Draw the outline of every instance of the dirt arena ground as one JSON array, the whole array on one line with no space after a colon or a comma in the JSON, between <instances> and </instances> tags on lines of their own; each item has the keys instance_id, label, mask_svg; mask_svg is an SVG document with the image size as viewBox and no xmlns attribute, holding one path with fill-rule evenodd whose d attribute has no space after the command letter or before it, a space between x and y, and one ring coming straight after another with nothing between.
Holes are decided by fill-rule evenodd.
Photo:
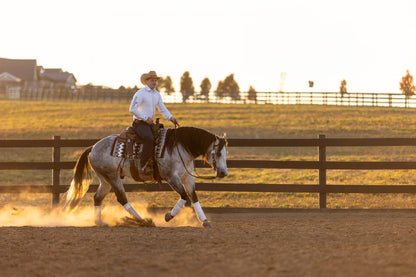
<instances>
[{"instance_id":1,"label":"dirt arena ground","mask_svg":"<svg viewBox=\"0 0 416 277\"><path fill-rule=\"evenodd\" d=\"M266 213L207 214L214 227L210 229L204 229L192 223L188 226L176 226L172 221L172 228L167 225L151 228L101 227L41 227L19 226L0 227L0 276L7 276L414 276L416 269L416 212L408 211L390 211L306 211Z\"/></svg>"}]
</instances>

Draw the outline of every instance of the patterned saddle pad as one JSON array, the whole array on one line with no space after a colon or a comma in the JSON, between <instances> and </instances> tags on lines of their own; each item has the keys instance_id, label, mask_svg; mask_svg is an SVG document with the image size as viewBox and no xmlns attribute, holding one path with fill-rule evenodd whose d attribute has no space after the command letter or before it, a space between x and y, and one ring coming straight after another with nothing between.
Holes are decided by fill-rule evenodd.
<instances>
[{"instance_id":1,"label":"patterned saddle pad","mask_svg":"<svg viewBox=\"0 0 416 277\"><path fill-rule=\"evenodd\" d=\"M111 156L116 157L128 159L140 159L141 154L143 146L142 141L135 133L133 129L129 127L119 135L116 138L111 149ZM154 133L155 157L161 157L162 152L166 137L168 129L160 128Z\"/></svg>"}]
</instances>

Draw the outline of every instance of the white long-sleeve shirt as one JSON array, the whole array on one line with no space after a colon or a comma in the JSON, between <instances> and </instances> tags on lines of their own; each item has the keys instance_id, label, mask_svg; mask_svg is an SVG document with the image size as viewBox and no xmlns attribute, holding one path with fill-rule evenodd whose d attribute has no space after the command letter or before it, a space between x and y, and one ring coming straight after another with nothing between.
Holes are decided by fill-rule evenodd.
<instances>
[{"instance_id":1,"label":"white long-sleeve shirt","mask_svg":"<svg viewBox=\"0 0 416 277\"><path fill-rule=\"evenodd\" d=\"M137 91L133 97L130 107L129 111L133 114L133 119L137 119L146 121L149 117L150 118L154 119L156 107L167 120L170 120L172 117L172 115L166 107L163 102L162 98L160 94L156 89L153 90L146 86L145 87Z\"/></svg>"}]
</instances>

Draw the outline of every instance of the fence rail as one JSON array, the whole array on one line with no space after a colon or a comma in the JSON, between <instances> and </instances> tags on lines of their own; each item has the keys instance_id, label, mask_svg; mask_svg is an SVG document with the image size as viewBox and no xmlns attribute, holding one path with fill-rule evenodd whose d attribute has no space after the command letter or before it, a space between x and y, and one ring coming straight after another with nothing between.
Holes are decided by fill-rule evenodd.
<instances>
[{"instance_id":1,"label":"fence rail","mask_svg":"<svg viewBox=\"0 0 416 277\"><path fill-rule=\"evenodd\" d=\"M324 134L315 139L228 139L229 147L317 147L317 161L283 161L261 160L227 160L228 168L297 169L310 169L319 171L319 184L273 184L264 183L260 184L246 183L212 183L196 182L196 190L205 191L265 192L319 193L319 207L323 209L327 208L326 198L328 193L416 193L416 186L408 185L337 185L327 184L327 170L383 170L416 169L416 162L407 162L391 161L387 162L371 161L326 161L326 147L366 147L379 146L383 147L398 146L416 146L416 138L326 138ZM0 192L40 192L53 194L52 204L56 206L59 202L59 195L68 189L68 185L60 185L60 171L71 169L75 166L76 161L60 161L60 150L64 147L86 147L95 143L99 139L70 139L62 140L58 135L49 140L0 140L0 148L15 148L26 147L31 148L46 147L52 149L52 161L42 162L0 162L0 170L52 170L52 185L36 186L0 186ZM172 191L166 182L161 184L124 184L126 192L141 191ZM195 160L195 168L208 167L200 160ZM94 184L90 186L89 192L95 191L99 185Z\"/></svg>"},{"instance_id":2,"label":"fence rail","mask_svg":"<svg viewBox=\"0 0 416 277\"><path fill-rule=\"evenodd\" d=\"M253 93L245 92L240 92L228 93L228 96L219 97L213 90L206 95L201 95L196 92L185 100L180 92L174 92L169 94L163 93L164 102L169 103L225 103L244 104L248 103L263 104L292 104L323 105L360 106L383 107L393 107L416 108L416 97L407 97L406 95L395 93L369 93L355 92L342 94L338 92L257 92ZM13 93L7 93L0 90L0 94L5 94L9 99L32 100L53 100L76 101L113 101L126 102L131 101L135 91L131 90L109 89L84 88L76 90L62 89L38 88L26 88L22 89L12 90Z\"/></svg>"}]
</instances>

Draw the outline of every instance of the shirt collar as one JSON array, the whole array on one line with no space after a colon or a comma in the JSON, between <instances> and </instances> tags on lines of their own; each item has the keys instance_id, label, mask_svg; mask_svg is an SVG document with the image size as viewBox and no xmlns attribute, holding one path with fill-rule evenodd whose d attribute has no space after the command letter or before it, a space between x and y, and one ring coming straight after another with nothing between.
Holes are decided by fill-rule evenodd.
<instances>
[{"instance_id":1,"label":"shirt collar","mask_svg":"<svg viewBox=\"0 0 416 277\"><path fill-rule=\"evenodd\" d=\"M145 88L147 92L156 92L156 89L153 89L153 90L149 87L146 85Z\"/></svg>"}]
</instances>

